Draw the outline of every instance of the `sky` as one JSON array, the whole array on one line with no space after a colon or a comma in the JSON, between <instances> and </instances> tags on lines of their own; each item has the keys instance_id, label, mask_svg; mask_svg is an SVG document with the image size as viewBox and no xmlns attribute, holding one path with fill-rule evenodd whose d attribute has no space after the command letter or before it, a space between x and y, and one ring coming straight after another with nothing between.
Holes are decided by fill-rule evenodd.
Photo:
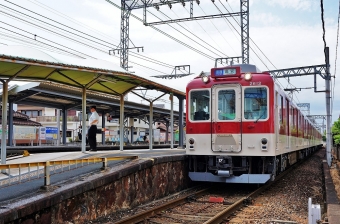
<instances>
[{"instance_id":1,"label":"sky","mask_svg":"<svg viewBox=\"0 0 340 224\"><path fill-rule=\"evenodd\" d=\"M120 64L119 54L109 55L109 50L119 49L120 38L121 10L104 0L60 0L56 1L48 0L23 0L19 1L9 0L0 1L0 46L22 45L34 48L47 52L52 55L58 55L87 58L91 57ZM241 43L239 17L215 18L215 19L156 25L154 27L171 36L170 38L150 26L146 26L140 21L131 15L129 21L130 46L143 47L143 52L131 48L129 56L129 70L135 74L185 92L186 84L203 71L208 73L215 63L214 58L241 56ZM254 64L263 71L325 64L323 33L320 2L315 0L249 0L249 22L250 48L250 64ZM339 2L335 0L327 0L323 2L324 14L325 41L330 50L330 71L332 76L337 78L331 80L333 92L332 105L332 116L334 122L340 116L340 81L338 77L339 61L337 54L337 45ZM293 77L288 80L282 78L278 80L282 88L302 88L301 92L295 90L292 96L295 103L310 103L310 115L326 115L325 93L314 93L313 89L306 89L314 86L314 76L304 76L302 77ZM240 11L240 0L215 0L215 4L208 0L201 0L199 5L194 1L193 16L213 15ZM148 22L189 17L189 2L184 7L180 4L174 4L171 9L166 5L160 7L159 12L154 8L149 8L146 17ZM179 79L164 80L151 77L159 75L172 74L174 66L189 65L192 75ZM317 90L325 90L325 80L318 75L317 82ZM148 91L143 93L148 98L154 98L162 93ZM129 100L144 103L148 103L133 94L129 94ZM131 12L136 17L143 18L143 10L137 9ZM163 97L158 103L163 103L169 108L169 97ZM120 1L115 0L110 1L120 6ZM175 109L179 106L175 98ZM148 57L148 61L139 58ZM158 63L150 63L154 59ZM176 38L178 42L172 39Z\"/></svg>"}]
</instances>

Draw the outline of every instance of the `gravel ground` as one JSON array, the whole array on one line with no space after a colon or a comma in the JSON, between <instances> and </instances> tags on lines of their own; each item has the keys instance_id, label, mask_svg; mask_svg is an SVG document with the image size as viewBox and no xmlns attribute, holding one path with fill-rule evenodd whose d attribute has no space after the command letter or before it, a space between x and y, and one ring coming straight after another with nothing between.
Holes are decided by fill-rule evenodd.
<instances>
[{"instance_id":1,"label":"gravel ground","mask_svg":"<svg viewBox=\"0 0 340 224\"><path fill-rule=\"evenodd\" d=\"M278 221L279 220L291 221L291 223L308 224L308 198L312 198L312 203L322 205L323 201L322 190L322 174L321 165L322 161L325 157L325 150L323 149L317 152L303 164L289 173L284 178L253 200L253 204L245 208L240 211L226 223L283 223ZM142 208L137 208L129 210L122 211L100 218L95 221L90 221L87 223L114 223L114 220L140 212ZM141 207L145 208L154 206L169 200L170 199L162 199L156 202L153 202ZM174 195L170 198L178 197L180 195ZM338 170L333 169L338 172L332 172L339 175ZM340 180L338 183L338 187L340 187ZM340 167L340 161L337 166Z\"/></svg>"},{"instance_id":2,"label":"gravel ground","mask_svg":"<svg viewBox=\"0 0 340 224\"><path fill-rule=\"evenodd\" d=\"M308 223L308 198L312 198L312 203L322 205L323 200L322 189L322 175L321 164L325 154L325 150L323 149L317 152L310 158L297 168L292 171L277 183L253 200L253 204L240 212L228 223L281 223L273 220L281 220L290 221L301 224ZM251 219L257 219L257 221L250 222Z\"/></svg>"}]
</instances>

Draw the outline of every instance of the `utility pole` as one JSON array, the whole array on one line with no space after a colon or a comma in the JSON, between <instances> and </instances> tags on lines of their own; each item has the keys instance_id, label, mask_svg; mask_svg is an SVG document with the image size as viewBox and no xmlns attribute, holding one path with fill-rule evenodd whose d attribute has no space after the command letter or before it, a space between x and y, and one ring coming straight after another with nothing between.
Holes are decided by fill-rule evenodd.
<instances>
[{"instance_id":1,"label":"utility pole","mask_svg":"<svg viewBox=\"0 0 340 224\"><path fill-rule=\"evenodd\" d=\"M330 93L330 86L331 78L329 70L329 47L325 47L325 60L326 64L301 67L284 69L278 70L266 71L273 75L274 79L281 78L299 76L314 75L314 92L325 92L326 100L326 150L327 162L330 167L331 165L331 149L332 145L331 126L330 101L331 96ZM317 90L316 79L316 75L320 75L325 81L325 86L326 86L325 90Z\"/></svg>"},{"instance_id":2,"label":"utility pole","mask_svg":"<svg viewBox=\"0 0 340 224\"><path fill-rule=\"evenodd\" d=\"M330 90L330 86L331 78L329 70L330 65L329 64L329 47L326 47L325 50L326 70L325 84L326 88L326 114L326 144L327 162L330 167L331 165L331 152L332 142L331 127L331 123L330 104L330 97L331 99Z\"/></svg>"}]
</instances>

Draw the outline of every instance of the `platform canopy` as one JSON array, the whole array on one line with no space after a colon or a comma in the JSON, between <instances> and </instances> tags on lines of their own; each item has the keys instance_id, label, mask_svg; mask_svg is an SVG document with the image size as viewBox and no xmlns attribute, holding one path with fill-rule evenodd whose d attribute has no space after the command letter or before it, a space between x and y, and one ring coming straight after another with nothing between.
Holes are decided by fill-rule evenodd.
<instances>
[{"instance_id":1,"label":"platform canopy","mask_svg":"<svg viewBox=\"0 0 340 224\"><path fill-rule=\"evenodd\" d=\"M185 97L185 93L183 92L141 77L128 72L111 62L95 59L80 59L67 56L53 56L42 51L32 48L20 46L6 46L0 48L0 79L8 79L12 81L35 81L44 82L49 81L79 88L84 88L87 90L119 96L127 94L130 91L138 87L153 90L157 90L166 93L172 93L176 96L181 97Z\"/></svg>"}]
</instances>

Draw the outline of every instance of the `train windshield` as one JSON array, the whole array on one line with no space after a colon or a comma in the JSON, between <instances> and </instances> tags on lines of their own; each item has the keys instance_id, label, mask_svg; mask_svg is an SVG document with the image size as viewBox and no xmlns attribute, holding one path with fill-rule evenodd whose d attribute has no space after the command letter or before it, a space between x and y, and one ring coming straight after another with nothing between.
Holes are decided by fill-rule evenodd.
<instances>
[{"instance_id":1,"label":"train windshield","mask_svg":"<svg viewBox=\"0 0 340 224\"><path fill-rule=\"evenodd\" d=\"M190 112L190 116L191 120L209 120L210 118L210 92L207 90L196 90L190 92L190 108L189 106Z\"/></svg>"},{"instance_id":2,"label":"train windshield","mask_svg":"<svg viewBox=\"0 0 340 224\"><path fill-rule=\"evenodd\" d=\"M268 92L266 87L249 87L244 89L244 118L250 120L257 120L255 121L267 119L268 115L267 107L268 97Z\"/></svg>"},{"instance_id":3,"label":"train windshield","mask_svg":"<svg viewBox=\"0 0 340 224\"><path fill-rule=\"evenodd\" d=\"M235 118L235 90L233 89L225 89L218 91L218 119L221 120L234 120Z\"/></svg>"}]
</instances>

